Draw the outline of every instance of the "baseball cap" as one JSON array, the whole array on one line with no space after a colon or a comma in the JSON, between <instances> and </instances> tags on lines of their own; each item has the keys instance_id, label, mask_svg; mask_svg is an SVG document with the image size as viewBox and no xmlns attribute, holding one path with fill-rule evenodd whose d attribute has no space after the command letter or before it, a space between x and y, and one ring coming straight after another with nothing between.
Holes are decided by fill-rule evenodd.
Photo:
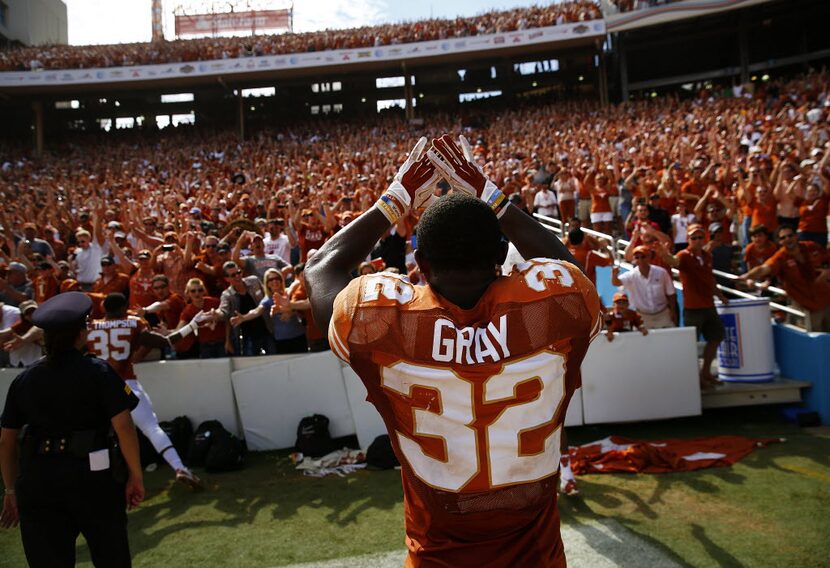
<instances>
[{"instance_id":1,"label":"baseball cap","mask_svg":"<svg viewBox=\"0 0 830 568\"><path fill-rule=\"evenodd\" d=\"M115 264L115 260L113 256L111 255L106 255L101 258L100 263L102 266L106 266Z\"/></svg>"},{"instance_id":2,"label":"baseball cap","mask_svg":"<svg viewBox=\"0 0 830 568\"><path fill-rule=\"evenodd\" d=\"M616 303L620 301L623 301L628 302L628 298L626 294L623 292L618 292L614 294L613 298L613 302Z\"/></svg>"},{"instance_id":3,"label":"baseball cap","mask_svg":"<svg viewBox=\"0 0 830 568\"><path fill-rule=\"evenodd\" d=\"M192 215L196 215L201 214L201 209L198 208L198 207L194 207L190 209L189 213Z\"/></svg>"},{"instance_id":4,"label":"baseball cap","mask_svg":"<svg viewBox=\"0 0 830 568\"><path fill-rule=\"evenodd\" d=\"M709 230L710 235L712 235L719 231L723 229L722 225L720 223L714 222L716 223L711 223L708 228Z\"/></svg>"},{"instance_id":5,"label":"baseball cap","mask_svg":"<svg viewBox=\"0 0 830 568\"><path fill-rule=\"evenodd\" d=\"M39 304L33 300L25 300L19 304L18 308L21 314L25 314L28 310L32 309L37 309Z\"/></svg>"},{"instance_id":6,"label":"baseball cap","mask_svg":"<svg viewBox=\"0 0 830 568\"><path fill-rule=\"evenodd\" d=\"M126 238L126 234L125 233L121 231L118 231L114 233L114 238Z\"/></svg>"},{"instance_id":7,"label":"baseball cap","mask_svg":"<svg viewBox=\"0 0 830 568\"><path fill-rule=\"evenodd\" d=\"M23 272L28 272L28 268L23 264L19 262L14 261L8 264L8 270L13 270Z\"/></svg>"},{"instance_id":8,"label":"baseball cap","mask_svg":"<svg viewBox=\"0 0 830 568\"><path fill-rule=\"evenodd\" d=\"M642 254L648 257L650 257L652 253L652 250L648 247L644 245L640 245L636 247L632 251L634 255L638 254Z\"/></svg>"},{"instance_id":9,"label":"baseball cap","mask_svg":"<svg viewBox=\"0 0 830 568\"><path fill-rule=\"evenodd\" d=\"M25 230L25 229L29 229L36 230L37 228L36 224L31 222L27 222L23 224L22 228Z\"/></svg>"},{"instance_id":10,"label":"baseball cap","mask_svg":"<svg viewBox=\"0 0 830 568\"><path fill-rule=\"evenodd\" d=\"M693 224L689 226L687 230L687 234L690 236L698 232L705 233L704 227L702 225L698 224Z\"/></svg>"},{"instance_id":11,"label":"baseball cap","mask_svg":"<svg viewBox=\"0 0 830 568\"><path fill-rule=\"evenodd\" d=\"M150 258L152 255L150 251L146 249L142 249L144 250L139 251L137 255L137 258Z\"/></svg>"}]
</instances>

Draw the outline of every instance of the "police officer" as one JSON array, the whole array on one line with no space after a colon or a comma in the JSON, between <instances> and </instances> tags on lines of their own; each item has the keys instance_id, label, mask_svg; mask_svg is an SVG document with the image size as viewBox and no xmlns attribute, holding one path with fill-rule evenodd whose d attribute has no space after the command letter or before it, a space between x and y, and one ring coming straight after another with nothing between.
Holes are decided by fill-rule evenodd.
<instances>
[{"instance_id":1,"label":"police officer","mask_svg":"<svg viewBox=\"0 0 830 568\"><path fill-rule=\"evenodd\" d=\"M127 566L131 564L126 527L126 510L139 504L144 494L137 439L130 413L139 400L105 361L81 355L87 341L87 318L93 303L84 293L67 291L46 301L33 314L33 323L44 330L46 356L23 371L11 384L0 423L0 464L5 490L0 526L7 528L20 523L24 552L31 567L54 567L73 566L75 562L75 542L79 533L86 537L94 566Z\"/></svg>"}]
</instances>

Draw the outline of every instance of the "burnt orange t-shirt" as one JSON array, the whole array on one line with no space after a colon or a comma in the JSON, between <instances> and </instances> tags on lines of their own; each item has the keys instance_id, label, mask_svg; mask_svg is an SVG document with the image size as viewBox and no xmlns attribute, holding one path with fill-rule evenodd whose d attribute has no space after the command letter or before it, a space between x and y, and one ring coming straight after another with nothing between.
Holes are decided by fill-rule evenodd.
<instances>
[{"instance_id":1,"label":"burnt orange t-shirt","mask_svg":"<svg viewBox=\"0 0 830 568\"><path fill-rule=\"evenodd\" d=\"M57 279L53 274L36 276L33 280L34 300L39 304L58 294L60 290L60 284Z\"/></svg>"},{"instance_id":2,"label":"burnt orange t-shirt","mask_svg":"<svg viewBox=\"0 0 830 568\"><path fill-rule=\"evenodd\" d=\"M751 226L761 225L765 225L769 230L774 232L777 228L778 224L777 211L777 200L770 199L765 203L755 200L749 207L751 210Z\"/></svg>"},{"instance_id":3,"label":"burnt orange t-shirt","mask_svg":"<svg viewBox=\"0 0 830 568\"><path fill-rule=\"evenodd\" d=\"M759 247L753 242L749 243L746 248L744 254L744 261L748 269L750 269L761 265L776 252L777 249L775 244L771 241L767 241L765 247Z\"/></svg>"},{"instance_id":4,"label":"burnt orange t-shirt","mask_svg":"<svg viewBox=\"0 0 830 568\"><path fill-rule=\"evenodd\" d=\"M676 256L680 263L678 268L683 289L683 301L685 309L698 309L714 307L713 291L715 290L715 281L713 273L712 257L710 253L704 250L698 256L689 249L683 249Z\"/></svg>"},{"instance_id":5,"label":"burnt orange t-shirt","mask_svg":"<svg viewBox=\"0 0 830 568\"><path fill-rule=\"evenodd\" d=\"M107 295L111 293L120 293L128 296L130 289L130 277L125 274L118 272L113 278L106 282L104 282L103 278L99 278L94 284L92 290L93 292L100 293Z\"/></svg>"},{"instance_id":6,"label":"burnt orange t-shirt","mask_svg":"<svg viewBox=\"0 0 830 568\"><path fill-rule=\"evenodd\" d=\"M91 330L88 335L88 350L96 356L109 362L121 378L125 380L136 378L133 366L132 357L139 347L139 336L149 327L146 321L135 316L128 316L123 319L96 319L91 322Z\"/></svg>"},{"instance_id":7,"label":"burnt orange t-shirt","mask_svg":"<svg viewBox=\"0 0 830 568\"><path fill-rule=\"evenodd\" d=\"M148 306L156 301L156 297L152 289L152 279L156 274L153 272L143 274L137 270L130 278L129 293L129 305L130 309Z\"/></svg>"},{"instance_id":8,"label":"burnt orange t-shirt","mask_svg":"<svg viewBox=\"0 0 830 568\"><path fill-rule=\"evenodd\" d=\"M303 319L305 321L306 337L310 342L324 338L323 332L318 327L314 319L312 310L302 310ZM300 282L291 292L290 299L292 301L308 300L308 295L304 283Z\"/></svg>"},{"instance_id":9,"label":"burnt orange t-shirt","mask_svg":"<svg viewBox=\"0 0 830 568\"><path fill-rule=\"evenodd\" d=\"M435 293L430 286L415 287L404 277L385 273L362 276L352 281L336 298L328 337L333 352L356 370L387 427L394 450L402 466L408 557L406 566L565 567L556 501L563 421L572 393L581 385L580 366L591 340L600 329L600 302L595 288L574 264L546 259L536 259L519 264L510 276L496 278L473 308L461 309Z\"/></svg>"},{"instance_id":10,"label":"burnt orange t-shirt","mask_svg":"<svg viewBox=\"0 0 830 568\"><path fill-rule=\"evenodd\" d=\"M799 208L799 212L800 216L798 230L800 232L827 233L827 228L828 204L830 200L827 195L823 195L808 205L806 201L799 199L795 201Z\"/></svg>"},{"instance_id":11,"label":"burnt orange t-shirt","mask_svg":"<svg viewBox=\"0 0 830 568\"><path fill-rule=\"evenodd\" d=\"M643 323L641 316L634 310L626 309L620 312L610 310L605 314L604 318L606 329L615 332L627 332L637 330Z\"/></svg>"},{"instance_id":12,"label":"burnt orange t-shirt","mask_svg":"<svg viewBox=\"0 0 830 568\"><path fill-rule=\"evenodd\" d=\"M803 260L800 262L783 246L771 257L764 264L770 268L773 275L778 276L784 289L791 298L800 305L810 311L818 311L830 304L830 283L824 281L816 282L818 275L816 264L819 258L823 259L827 253L820 245L812 242L799 242L797 246L801 249Z\"/></svg>"}]
</instances>

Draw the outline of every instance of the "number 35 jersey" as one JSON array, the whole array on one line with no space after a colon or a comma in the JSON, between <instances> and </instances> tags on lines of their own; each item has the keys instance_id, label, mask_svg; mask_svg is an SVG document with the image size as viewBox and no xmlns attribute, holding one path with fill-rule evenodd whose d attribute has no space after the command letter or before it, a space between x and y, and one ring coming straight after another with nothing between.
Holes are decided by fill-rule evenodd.
<instances>
[{"instance_id":1,"label":"number 35 jersey","mask_svg":"<svg viewBox=\"0 0 830 568\"><path fill-rule=\"evenodd\" d=\"M136 379L132 361L132 357L139 346L139 336L149 327L146 321L135 316L128 316L122 319L96 319L91 322L87 346L90 353L109 362L123 380Z\"/></svg>"},{"instance_id":2,"label":"number 35 jersey","mask_svg":"<svg viewBox=\"0 0 830 568\"><path fill-rule=\"evenodd\" d=\"M494 280L474 307L465 311L439 296L429 286L417 287L398 275L381 273L356 278L337 296L328 335L332 351L355 370L384 421L402 468L410 565L558 566L564 563L556 505L556 491L564 417L573 391L581 385L580 366L590 343L601 327L599 298L591 281L573 264L547 259L535 259L518 265L511 275Z\"/></svg>"}]
</instances>

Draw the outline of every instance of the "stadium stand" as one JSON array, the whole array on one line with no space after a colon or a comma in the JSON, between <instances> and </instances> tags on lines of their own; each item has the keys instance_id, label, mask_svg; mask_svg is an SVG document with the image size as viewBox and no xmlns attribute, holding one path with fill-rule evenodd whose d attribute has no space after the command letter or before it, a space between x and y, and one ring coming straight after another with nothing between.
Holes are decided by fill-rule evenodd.
<instances>
[{"instance_id":1,"label":"stadium stand","mask_svg":"<svg viewBox=\"0 0 830 568\"><path fill-rule=\"evenodd\" d=\"M380 46L440 39L465 37L594 20L602 17L598 4L590 0L574 0L564 2L515 10L486 12L472 18L438 19L346 29L294 34L268 35L252 37L206 38L163 42L89 46L70 46L62 45L27 47L0 51L0 71L21 70L92 68L210 60L321 51L337 49Z\"/></svg>"}]
</instances>

